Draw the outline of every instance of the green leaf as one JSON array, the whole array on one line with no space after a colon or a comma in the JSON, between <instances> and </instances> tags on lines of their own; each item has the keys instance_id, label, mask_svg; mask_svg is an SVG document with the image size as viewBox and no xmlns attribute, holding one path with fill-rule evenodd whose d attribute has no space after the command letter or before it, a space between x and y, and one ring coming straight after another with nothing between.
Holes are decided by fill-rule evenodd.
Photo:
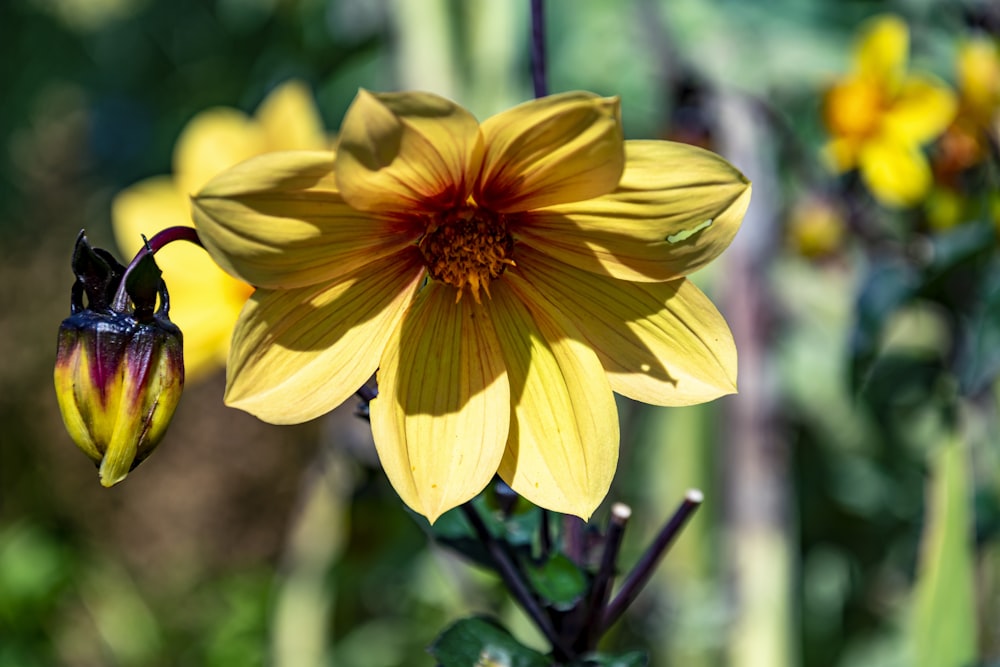
<instances>
[{"instance_id":1,"label":"green leaf","mask_svg":"<svg viewBox=\"0 0 1000 667\"><path fill-rule=\"evenodd\" d=\"M472 617L457 621L438 637L428 650L436 659L441 667L549 667L552 663L550 659L538 652L522 645L494 620L484 617Z\"/></svg>"},{"instance_id":2,"label":"green leaf","mask_svg":"<svg viewBox=\"0 0 1000 667\"><path fill-rule=\"evenodd\" d=\"M587 580L580 568L567 557L561 553L553 556L540 565L527 568L527 575L534 590L546 600L558 608L568 609L585 594L587 586Z\"/></svg>"},{"instance_id":3,"label":"green leaf","mask_svg":"<svg viewBox=\"0 0 1000 667\"><path fill-rule=\"evenodd\" d=\"M542 511L536 507L504 517L501 512L491 507L484 493L476 497L472 502L491 534L499 541L507 545L512 556L518 556L529 559L533 544L538 537ZM495 568L493 560L460 509L456 508L445 513L432 526L413 512L415 518L436 541L456 551L472 561L484 567Z\"/></svg>"},{"instance_id":4,"label":"green leaf","mask_svg":"<svg viewBox=\"0 0 1000 667\"><path fill-rule=\"evenodd\" d=\"M910 266L896 261L874 265L864 281L856 303L857 318L851 337L852 385L856 392L867 382L871 368L878 355L882 333L890 317L902 306L909 302L918 293L919 283L917 272Z\"/></svg>"},{"instance_id":5,"label":"green leaf","mask_svg":"<svg viewBox=\"0 0 1000 667\"><path fill-rule=\"evenodd\" d=\"M573 664L582 667L646 667L648 664L648 655L642 651L630 651L625 653L613 654L601 653L589 654L583 658L580 662Z\"/></svg>"},{"instance_id":6,"label":"green leaf","mask_svg":"<svg viewBox=\"0 0 1000 667\"><path fill-rule=\"evenodd\" d=\"M981 220L966 223L944 233L930 237L930 260L925 269L923 293L933 297L937 288L943 280L955 277L954 274L963 274L959 277L968 278L969 271L977 271L994 250L996 243L996 230L991 220Z\"/></svg>"},{"instance_id":7,"label":"green leaf","mask_svg":"<svg viewBox=\"0 0 1000 667\"><path fill-rule=\"evenodd\" d=\"M1000 266L994 265L982 287L971 322L965 328L967 339L964 343L958 363L958 374L962 392L967 395L975 395L989 388L1000 371Z\"/></svg>"},{"instance_id":8,"label":"green leaf","mask_svg":"<svg viewBox=\"0 0 1000 667\"><path fill-rule=\"evenodd\" d=\"M964 667L972 663L976 656L976 620L974 594L974 571L967 453L965 445L955 438L938 452L932 466L922 550L914 596L911 645L914 651L914 667Z\"/></svg>"}]
</instances>

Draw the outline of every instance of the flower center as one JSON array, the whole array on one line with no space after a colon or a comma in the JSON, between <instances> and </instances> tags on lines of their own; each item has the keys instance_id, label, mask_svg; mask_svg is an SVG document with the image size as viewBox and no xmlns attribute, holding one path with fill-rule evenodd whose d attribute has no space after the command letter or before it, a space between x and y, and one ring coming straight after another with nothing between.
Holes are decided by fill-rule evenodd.
<instances>
[{"instance_id":1,"label":"flower center","mask_svg":"<svg viewBox=\"0 0 1000 667\"><path fill-rule=\"evenodd\" d=\"M858 79L840 83L828 92L824 101L824 114L828 128L835 134L851 137L862 138L869 136L876 130L885 111L886 103L882 92L873 82Z\"/></svg>"},{"instance_id":2,"label":"flower center","mask_svg":"<svg viewBox=\"0 0 1000 667\"><path fill-rule=\"evenodd\" d=\"M514 265L512 258L514 241L507 228L505 217L490 210L469 205L465 205L434 216L418 244L429 274L432 278L454 286L458 291L456 301L460 299L465 287L469 287L475 302L480 303L479 289L483 288L489 296L489 283L500 276L508 265Z\"/></svg>"}]
</instances>

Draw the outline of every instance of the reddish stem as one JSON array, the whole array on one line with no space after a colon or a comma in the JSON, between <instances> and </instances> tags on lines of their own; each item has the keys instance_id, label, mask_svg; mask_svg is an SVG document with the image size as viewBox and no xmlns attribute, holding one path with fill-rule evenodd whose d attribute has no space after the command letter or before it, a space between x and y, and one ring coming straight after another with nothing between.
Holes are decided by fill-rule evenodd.
<instances>
[{"instance_id":1,"label":"reddish stem","mask_svg":"<svg viewBox=\"0 0 1000 667\"><path fill-rule=\"evenodd\" d=\"M147 254L154 254L170 243L177 241L188 241L204 248L194 227L180 226L173 226L162 230L154 235L151 239L146 240L143 246L137 253L126 268L113 300L112 307L119 312L124 311L128 299L125 289L128 275Z\"/></svg>"}]
</instances>

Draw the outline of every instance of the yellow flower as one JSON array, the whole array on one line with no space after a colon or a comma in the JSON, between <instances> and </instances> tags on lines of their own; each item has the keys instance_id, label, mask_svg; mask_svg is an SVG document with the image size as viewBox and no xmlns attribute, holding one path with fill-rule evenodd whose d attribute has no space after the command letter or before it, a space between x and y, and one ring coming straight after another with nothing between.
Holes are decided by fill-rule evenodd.
<instances>
[{"instance_id":1,"label":"yellow flower","mask_svg":"<svg viewBox=\"0 0 1000 667\"><path fill-rule=\"evenodd\" d=\"M960 189L960 175L966 170L982 162L988 155L992 124L1000 120L1000 51L993 39L977 36L965 40L960 46L956 60L956 71L959 95L958 111L953 121L938 143L934 158L934 172L937 180L954 190Z\"/></svg>"},{"instance_id":2,"label":"yellow flower","mask_svg":"<svg viewBox=\"0 0 1000 667\"><path fill-rule=\"evenodd\" d=\"M1000 105L1000 48L994 39L984 36L974 36L965 40L960 47L957 59L956 68L961 104L960 114L983 127L988 127L996 118Z\"/></svg>"},{"instance_id":3,"label":"yellow flower","mask_svg":"<svg viewBox=\"0 0 1000 667\"><path fill-rule=\"evenodd\" d=\"M815 259L829 257L841 249L847 235L847 230L844 212L833 202L823 197L813 195L797 202L788 215L788 225L787 240L792 249L806 258Z\"/></svg>"},{"instance_id":4,"label":"yellow flower","mask_svg":"<svg viewBox=\"0 0 1000 667\"><path fill-rule=\"evenodd\" d=\"M171 226L190 225L190 197L218 173L246 159L268 151L298 149L323 149L330 145L311 95L303 83L292 81L277 87L262 103L253 118L234 108L215 108L198 113L182 131L174 150L174 175L149 178L121 192L114 200L112 210L114 231L119 246L128 257L141 248L143 233L149 238L158 231ZM159 252L156 257L172 295L172 319L184 333L184 351L188 379L195 379L225 363L235 319L254 288L222 272L201 249L189 244L177 243Z\"/></svg>"},{"instance_id":5,"label":"yellow flower","mask_svg":"<svg viewBox=\"0 0 1000 667\"><path fill-rule=\"evenodd\" d=\"M750 186L741 174L718 156L694 147L662 141L623 141L617 101L583 93L561 94L525 103L482 122L450 101L425 93L374 94L361 90L344 118L337 152L286 152L255 158L215 178L194 199L194 220L207 249L225 270L259 287L237 323L227 369L226 402L276 424L314 419L344 401L378 369L379 396L370 405L375 448L391 482L406 504L431 519L477 495L497 472L520 494L542 507L587 518L606 495L617 463L619 434L614 392L660 406L703 402L735 390L736 354L729 327L710 301L684 276L715 258L731 242L749 202Z\"/></svg>"},{"instance_id":6,"label":"yellow flower","mask_svg":"<svg viewBox=\"0 0 1000 667\"><path fill-rule=\"evenodd\" d=\"M929 190L932 180L930 167L920 147L940 135L952 120L957 105L953 94L942 82L925 73L907 73L909 34L905 23L897 17L889 15L875 18L863 29L854 54L855 65L851 73L828 90L824 99L824 121L832 138L825 148L826 158L838 173L858 168L863 180L876 198L889 206L908 206L919 202Z\"/></svg>"}]
</instances>

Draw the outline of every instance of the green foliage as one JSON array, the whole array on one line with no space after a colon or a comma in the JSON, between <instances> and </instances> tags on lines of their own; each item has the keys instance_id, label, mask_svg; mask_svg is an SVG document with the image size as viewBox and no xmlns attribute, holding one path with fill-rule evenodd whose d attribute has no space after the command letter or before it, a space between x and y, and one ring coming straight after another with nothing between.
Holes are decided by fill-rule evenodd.
<instances>
[{"instance_id":1,"label":"green foliage","mask_svg":"<svg viewBox=\"0 0 1000 667\"><path fill-rule=\"evenodd\" d=\"M505 630L493 620L479 617L460 620L445 630L429 648L430 653L435 657L441 667L467 667L474 665L485 667L548 667L552 662L543 655L521 645Z\"/></svg>"},{"instance_id":2,"label":"green foliage","mask_svg":"<svg viewBox=\"0 0 1000 667\"><path fill-rule=\"evenodd\" d=\"M546 601L558 609L571 609L581 598L587 590L588 579L578 566L562 553L552 556L536 566L531 566L526 569L527 577L535 591Z\"/></svg>"},{"instance_id":3,"label":"green foliage","mask_svg":"<svg viewBox=\"0 0 1000 667\"><path fill-rule=\"evenodd\" d=\"M935 454L921 561L916 583L911 637L915 667L963 667L975 661L977 649L974 589L975 570L971 535L971 521L967 449L959 439L947 443Z\"/></svg>"}]
</instances>

